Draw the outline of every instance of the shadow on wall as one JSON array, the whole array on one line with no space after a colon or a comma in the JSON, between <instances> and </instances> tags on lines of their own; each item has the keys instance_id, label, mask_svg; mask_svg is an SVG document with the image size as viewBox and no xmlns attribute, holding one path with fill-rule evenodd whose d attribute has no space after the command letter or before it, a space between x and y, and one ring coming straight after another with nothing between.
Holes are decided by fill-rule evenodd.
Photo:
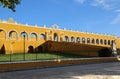
<instances>
[{"instance_id":1,"label":"shadow on wall","mask_svg":"<svg viewBox=\"0 0 120 79\"><path fill-rule=\"evenodd\" d=\"M5 48L4 43L2 47L1 46L0 54L5 54Z\"/></svg>"},{"instance_id":2,"label":"shadow on wall","mask_svg":"<svg viewBox=\"0 0 120 79\"><path fill-rule=\"evenodd\" d=\"M55 53L59 52L63 53L74 54L78 55L91 56L104 57L108 57L112 56L112 53L111 48L104 47L98 46L89 45L85 44L76 43L64 42L60 42L48 41L43 44L35 48L32 47L34 46L29 46L29 48L28 52L33 53L42 53L46 52L49 53L47 52L51 53Z\"/></svg>"},{"instance_id":3,"label":"shadow on wall","mask_svg":"<svg viewBox=\"0 0 120 79\"><path fill-rule=\"evenodd\" d=\"M41 53L45 52L44 47L45 47L44 43L43 45L41 45L35 48L33 46L29 46L28 49L28 53Z\"/></svg>"},{"instance_id":4,"label":"shadow on wall","mask_svg":"<svg viewBox=\"0 0 120 79\"><path fill-rule=\"evenodd\" d=\"M34 53L34 47L33 46L29 46L28 49L28 53Z\"/></svg>"},{"instance_id":5,"label":"shadow on wall","mask_svg":"<svg viewBox=\"0 0 120 79\"><path fill-rule=\"evenodd\" d=\"M98 51L99 57L108 57L112 56L112 50L107 48L104 48Z\"/></svg>"}]
</instances>

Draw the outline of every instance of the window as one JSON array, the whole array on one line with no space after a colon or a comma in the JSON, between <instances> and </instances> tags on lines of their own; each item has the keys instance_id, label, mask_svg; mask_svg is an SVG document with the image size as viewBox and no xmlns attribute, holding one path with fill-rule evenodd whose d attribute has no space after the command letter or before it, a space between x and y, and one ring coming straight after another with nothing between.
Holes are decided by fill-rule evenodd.
<instances>
[{"instance_id":1,"label":"window","mask_svg":"<svg viewBox=\"0 0 120 79\"><path fill-rule=\"evenodd\" d=\"M82 40L82 43L85 43L85 38L83 36Z\"/></svg>"},{"instance_id":2,"label":"window","mask_svg":"<svg viewBox=\"0 0 120 79\"><path fill-rule=\"evenodd\" d=\"M74 37L71 37L71 42L75 42L75 41Z\"/></svg>"},{"instance_id":3,"label":"window","mask_svg":"<svg viewBox=\"0 0 120 79\"><path fill-rule=\"evenodd\" d=\"M90 38L87 38L87 42L89 45L90 42Z\"/></svg>"},{"instance_id":4,"label":"window","mask_svg":"<svg viewBox=\"0 0 120 79\"><path fill-rule=\"evenodd\" d=\"M110 40L108 40L108 45L110 45Z\"/></svg>"},{"instance_id":5,"label":"window","mask_svg":"<svg viewBox=\"0 0 120 79\"><path fill-rule=\"evenodd\" d=\"M65 42L69 42L68 36L65 36L64 39Z\"/></svg>"},{"instance_id":6,"label":"window","mask_svg":"<svg viewBox=\"0 0 120 79\"><path fill-rule=\"evenodd\" d=\"M112 45L114 41L112 39L111 43Z\"/></svg>"},{"instance_id":7,"label":"window","mask_svg":"<svg viewBox=\"0 0 120 79\"><path fill-rule=\"evenodd\" d=\"M103 44L103 40L101 38L100 40L100 44Z\"/></svg>"},{"instance_id":8,"label":"window","mask_svg":"<svg viewBox=\"0 0 120 79\"><path fill-rule=\"evenodd\" d=\"M99 40L97 38L96 40L96 44L99 44Z\"/></svg>"},{"instance_id":9,"label":"window","mask_svg":"<svg viewBox=\"0 0 120 79\"><path fill-rule=\"evenodd\" d=\"M12 40L18 40L18 35L16 31L13 30L9 32L9 38Z\"/></svg>"},{"instance_id":10,"label":"window","mask_svg":"<svg viewBox=\"0 0 120 79\"><path fill-rule=\"evenodd\" d=\"M108 44L107 43L106 39L105 41L104 39L104 45Z\"/></svg>"},{"instance_id":11,"label":"window","mask_svg":"<svg viewBox=\"0 0 120 79\"><path fill-rule=\"evenodd\" d=\"M58 36L55 32L54 35L54 41L58 41Z\"/></svg>"},{"instance_id":12,"label":"window","mask_svg":"<svg viewBox=\"0 0 120 79\"><path fill-rule=\"evenodd\" d=\"M95 41L93 37L92 40L92 44L95 44Z\"/></svg>"},{"instance_id":13,"label":"window","mask_svg":"<svg viewBox=\"0 0 120 79\"><path fill-rule=\"evenodd\" d=\"M80 39L81 38L77 37L76 42L79 43L80 43Z\"/></svg>"},{"instance_id":14,"label":"window","mask_svg":"<svg viewBox=\"0 0 120 79\"><path fill-rule=\"evenodd\" d=\"M37 34L36 33L32 33L31 32L30 37L32 41L37 41L38 37L37 39Z\"/></svg>"},{"instance_id":15,"label":"window","mask_svg":"<svg viewBox=\"0 0 120 79\"><path fill-rule=\"evenodd\" d=\"M45 34L40 34L40 37L45 40L46 38Z\"/></svg>"},{"instance_id":16,"label":"window","mask_svg":"<svg viewBox=\"0 0 120 79\"><path fill-rule=\"evenodd\" d=\"M28 34L24 31L25 32L21 32L20 35L23 39L25 37L26 40L28 40Z\"/></svg>"}]
</instances>

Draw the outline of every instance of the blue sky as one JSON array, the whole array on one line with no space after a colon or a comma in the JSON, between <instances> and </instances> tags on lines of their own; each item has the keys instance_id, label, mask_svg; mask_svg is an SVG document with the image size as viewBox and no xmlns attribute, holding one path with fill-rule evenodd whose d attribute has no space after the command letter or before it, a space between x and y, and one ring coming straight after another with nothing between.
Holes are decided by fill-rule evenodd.
<instances>
[{"instance_id":1,"label":"blue sky","mask_svg":"<svg viewBox=\"0 0 120 79\"><path fill-rule=\"evenodd\" d=\"M69 30L70 29L74 30L74 31L78 30L79 31L98 33L108 34L113 35L120 37L120 0L21 0L21 4L16 6L16 12L12 12L11 10L0 7L0 19L5 20L6 20L11 17L14 18L15 21L24 24L34 25L36 24L39 26L43 26L44 24L48 27L51 27L52 24L57 24L61 30L62 29L65 28Z\"/></svg>"}]
</instances>

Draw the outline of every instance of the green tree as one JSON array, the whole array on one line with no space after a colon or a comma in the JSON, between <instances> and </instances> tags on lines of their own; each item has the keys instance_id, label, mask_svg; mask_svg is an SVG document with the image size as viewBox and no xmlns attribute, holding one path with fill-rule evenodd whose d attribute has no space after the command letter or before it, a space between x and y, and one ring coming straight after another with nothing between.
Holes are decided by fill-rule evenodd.
<instances>
[{"instance_id":1,"label":"green tree","mask_svg":"<svg viewBox=\"0 0 120 79\"><path fill-rule=\"evenodd\" d=\"M11 9L14 13L16 10L15 11L16 5L20 4L20 1L22 0L0 0L0 6L3 6L5 8Z\"/></svg>"}]
</instances>

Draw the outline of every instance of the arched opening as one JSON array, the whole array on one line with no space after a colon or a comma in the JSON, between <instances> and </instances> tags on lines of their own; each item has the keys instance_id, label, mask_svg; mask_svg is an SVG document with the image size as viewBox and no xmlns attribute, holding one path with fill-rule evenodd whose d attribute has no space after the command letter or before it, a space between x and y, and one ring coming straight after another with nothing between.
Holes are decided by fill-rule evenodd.
<instances>
[{"instance_id":1,"label":"arched opening","mask_svg":"<svg viewBox=\"0 0 120 79\"><path fill-rule=\"evenodd\" d=\"M54 35L54 41L58 41L58 36L55 32Z\"/></svg>"},{"instance_id":2,"label":"arched opening","mask_svg":"<svg viewBox=\"0 0 120 79\"><path fill-rule=\"evenodd\" d=\"M38 38L36 33L31 33L30 35L31 41L37 41L37 37Z\"/></svg>"},{"instance_id":3,"label":"arched opening","mask_svg":"<svg viewBox=\"0 0 120 79\"><path fill-rule=\"evenodd\" d=\"M112 39L111 43L112 45L114 41Z\"/></svg>"},{"instance_id":4,"label":"arched opening","mask_svg":"<svg viewBox=\"0 0 120 79\"><path fill-rule=\"evenodd\" d=\"M76 42L79 43L80 43L80 37L77 37Z\"/></svg>"},{"instance_id":5,"label":"arched opening","mask_svg":"<svg viewBox=\"0 0 120 79\"><path fill-rule=\"evenodd\" d=\"M18 40L18 35L16 31L13 30L9 32L9 39L14 40Z\"/></svg>"},{"instance_id":6,"label":"arched opening","mask_svg":"<svg viewBox=\"0 0 120 79\"><path fill-rule=\"evenodd\" d=\"M71 37L71 42L75 42L75 41L74 37Z\"/></svg>"},{"instance_id":7,"label":"arched opening","mask_svg":"<svg viewBox=\"0 0 120 79\"><path fill-rule=\"evenodd\" d=\"M106 39L105 41L104 39L104 45L108 44L107 43Z\"/></svg>"},{"instance_id":8,"label":"arched opening","mask_svg":"<svg viewBox=\"0 0 120 79\"><path fill-rule=\"evenodd\" d=\"M46 35L42 33L41 35L40 33L40 38L44 39L45 40L46 39Z\"/></svg>"},{"instance_id":9,"label":"arched opening","mask_svg":"<svg viewBox=\"0 0 120 79\"><path fill-rule=\"evenodd\" d=\"M34 53L34 47L33 46L29 46L28 49L28 53Z\"/></svg>"},{"instance_id":10,"label":"arched opening","mask_svg":"<svg viewBox=\"0 0 120 79\"><path fill-rule=\"evenodd\" d=\"M90 38L87 38L87 44L91 43L90 42Z\"/></svg>"},{"instance_id":11,"label":"arched opening","mask_svg":"<svg viewBox=\"0 0 120 79\"><path fill-rule=\"evenodd\" d=\"M83 45L85 42L85 38L83 36L82 41Z\"/></svg>"},{"instance_id":12,"label":"arched opening","mask_svg":"<svg viewBox=\"0 0 120 79\"><path fill-rule=\"evenodd\" d=\"M110 40L108 40L108 45L111 45Z\"/></svg>"},{"instance_id":13,"label":"arched opening","mask_svg":"<svg viewBox=\"0 0 120 79\"><path fill-rule=\"evenodd\" d=\"M103 40L101 38L100 40L100 44L103 44Z\"/></svg>"},{"instance_id":14,"label":"arched opening","mask_svg":"<svg viewBox=\"0 0 120 79\"><path fill-rule=\"evenodd\" d=\"M0 29L0 39L6 39L6 32L4 30Z\"/></svg>"},{"instance_id":15,"label":"arched opening","mask_svg":"<svg viewBox=\"0 0 120 79\"><path fill-rule=\"evenodd\" d=\"M28 34L26 32L22 32L21 31L20 36L22 39L23 40L25 36L25 40L28 40Z\"/></svg>"},{"instance_id":16,"label":"arched opening","mask_svg":"<svg viewBox=\"0 0 120 79\"><path fill-rule=\"evenodd\" d=\"M96 44L99 44L99 39L96 39Z\"/></svg>"},{"instance_id":17,"label":"arched opening","mask_svg":"<svg viewBox=\"0 0 120 79\"><path fill-rule=\"evenodd\" d=\"M0 54L5 54L5 48L4 44L3 44L0 50Z\"/></svg>"},{"instance_id":18,"label":"arched opening","mask_svg":"<svg viewBox=\"0 0 120 79\"><path fill-rule=\"evenodd\" d=\"M95 44L95 41L93 37L92 40L92 44Z\"/></svg>"},{"instance_id":19,"label":"arched opening","mask_svg":"<svg viewBox=\"0 0 120 79\"><path fill-rule=\"evenodd\" d=\"M68 36L65 36L64 39L65 42L69 42L69 40Z\"/></svg>"},{"instance_id":20,"label":"arched opening","mask_svg":"<svg viewBox=\"0 0 120 79\"><path fill-rule=\"evenodd\" d=\"M45 52L43 50L43 46L39 46L38 48L38 52L41 53Z\"/></svg>"}]
</instances>

